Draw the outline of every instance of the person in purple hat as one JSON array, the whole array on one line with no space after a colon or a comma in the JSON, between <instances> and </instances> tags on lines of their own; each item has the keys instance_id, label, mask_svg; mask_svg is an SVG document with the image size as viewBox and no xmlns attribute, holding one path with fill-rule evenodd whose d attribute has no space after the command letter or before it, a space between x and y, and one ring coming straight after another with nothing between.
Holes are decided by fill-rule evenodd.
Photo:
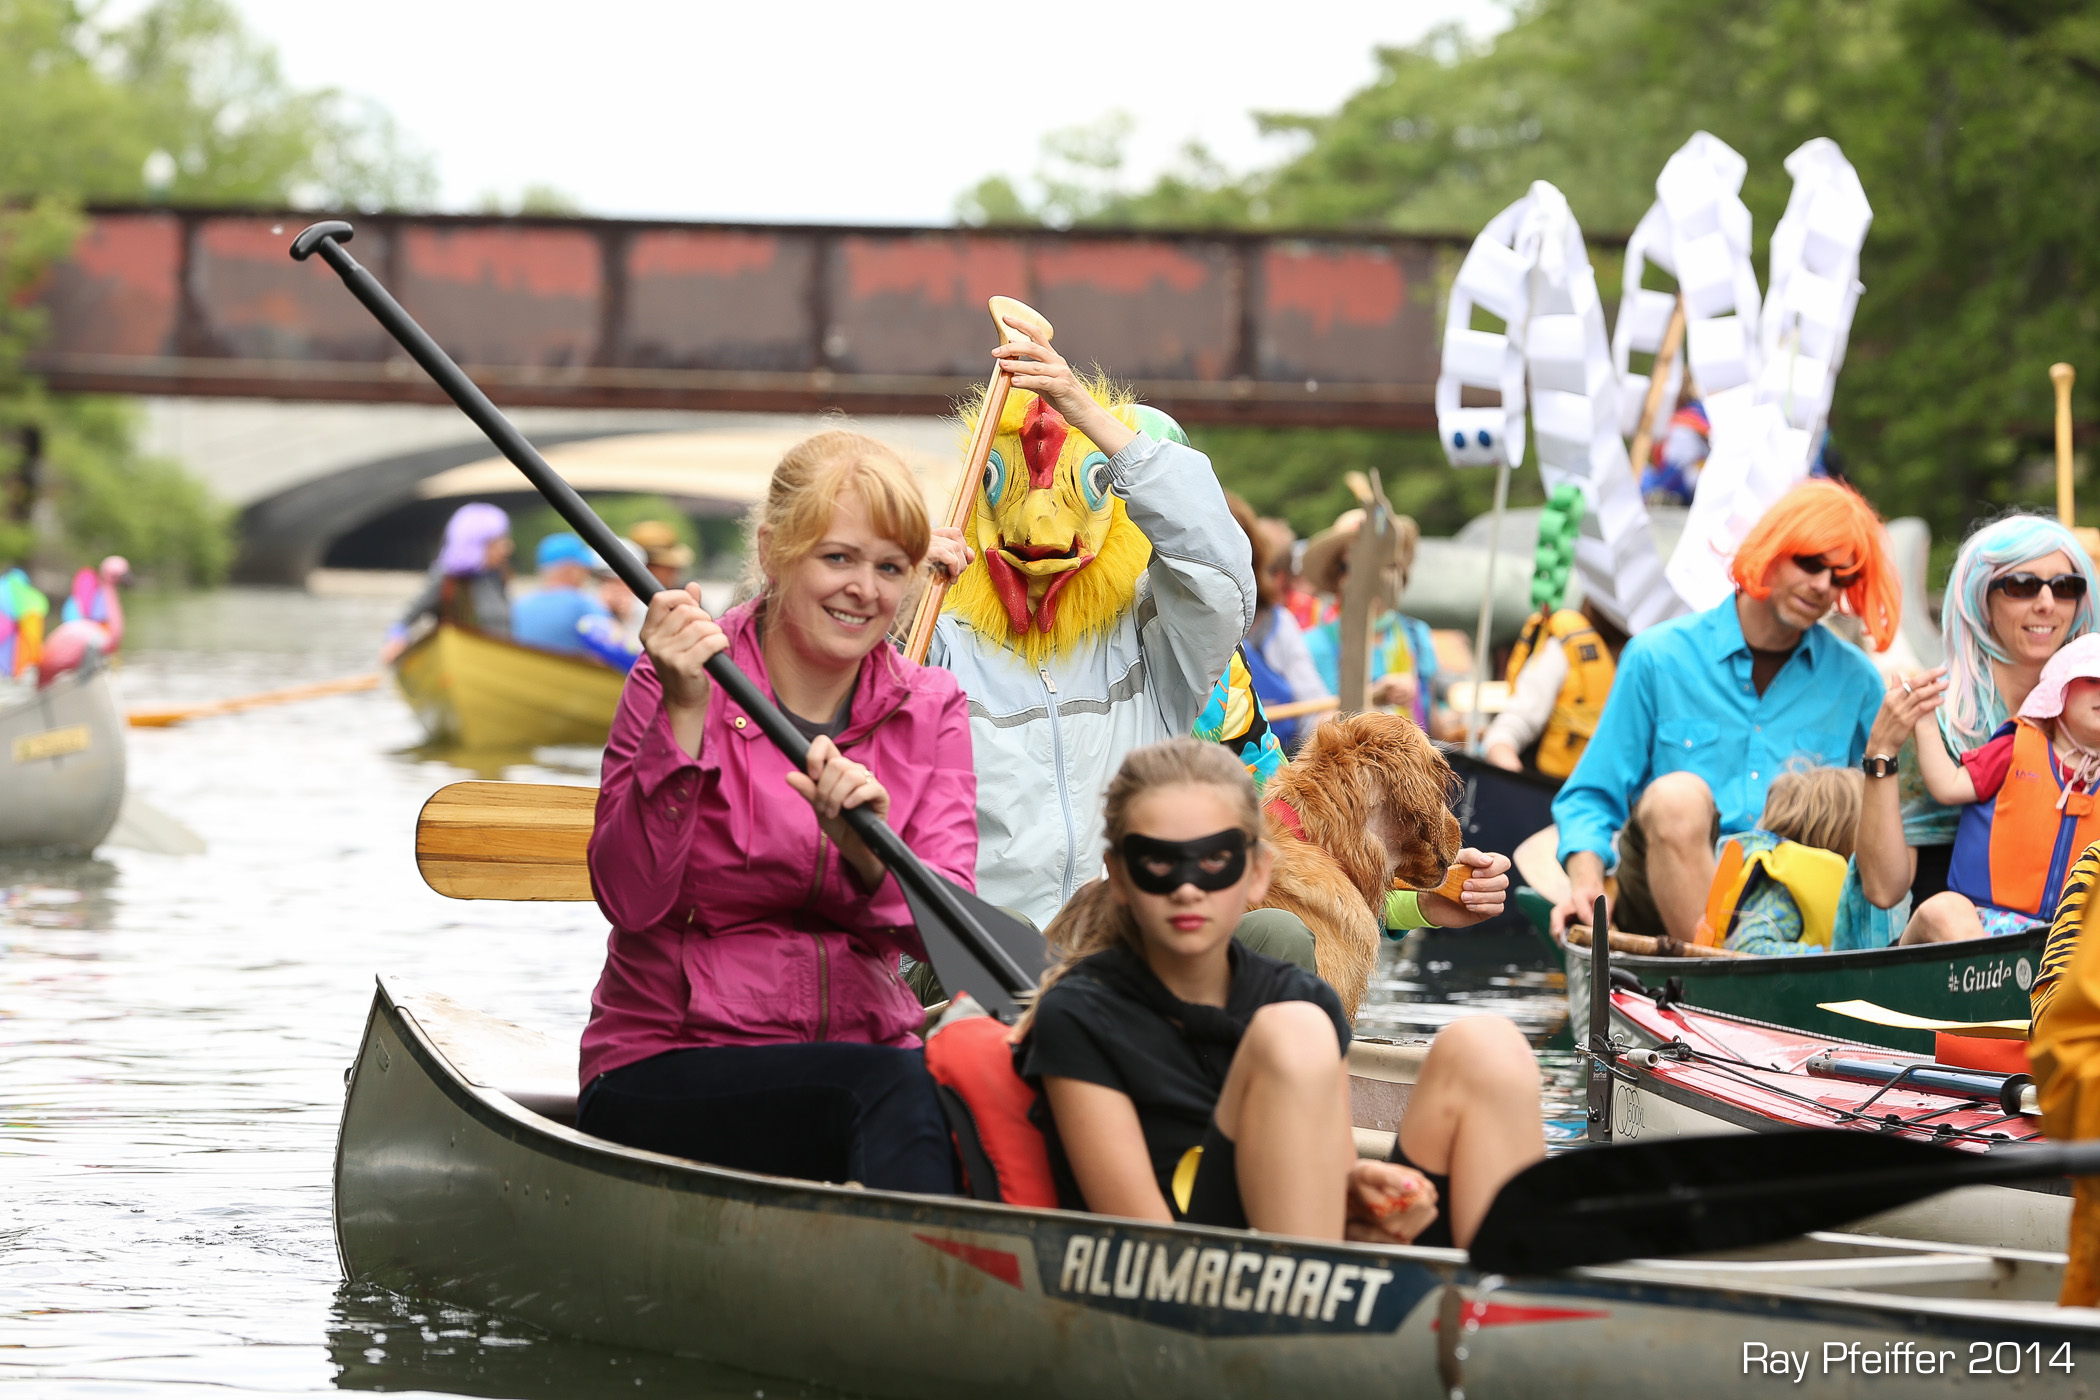
<instances>
[{"instance_id":1,"label":"person in purple hat","mask_svg":"<svg viewBox=\"0 0 2100 1400\"><path fill-rule=\"evenodd\" d=\"M510 634L510 607L507 594L508 566L513 547L509 517L499 506L475 501L459 508L447 523L440 554L424 587L398 621L390 628L379 659L388 664L407 647L412 632L427 619L498 636Z\"/></svg>"},{"instance_id":2,"label":"person in purple hat","mask_svg":"<svg viewBox=\"0 0 2100 1400\"><path fill-rule=\"evenodd\" d=\"M1922 903L1903 933L1903 943L1950 941L2018 932L2050 923L2070 866L2100 835L2100 642L2100 634L2087 633L2065 644L2049 659L2015 719L2002 726L1989 741L1953 760L1937 742L1936 721L1930 713L1920 717L1918 749L1923 778L1935 801L1961 808L1949 869L1948 890Z\"/></svg>"}]
</instances>

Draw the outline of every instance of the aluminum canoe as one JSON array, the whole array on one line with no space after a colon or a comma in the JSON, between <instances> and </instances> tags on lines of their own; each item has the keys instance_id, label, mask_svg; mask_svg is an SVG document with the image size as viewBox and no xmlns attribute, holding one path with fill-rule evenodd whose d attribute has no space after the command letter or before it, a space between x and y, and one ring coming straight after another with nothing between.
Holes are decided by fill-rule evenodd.
<instances>
[{"instance_id":1,"label":"aluminum canoe","mask_svg":"<svg viewBox=\"0 0 2100 1400\"><path fill-rule=\"evenodd\" d=\"M11 703L0 702L0 847L83 855L94 851L116 822L126 788L125 724L112 695L109 668L98 656L90 656L84 666Z\"/></svg>"},{"instance_id":2,"label":"aluminum canoe","mask_svg":"<svg viewBox=\"0 0 2100 1400\"><path fill-rule=\"evenodd\" d=\"M730 1171L615 1145L575 1131L573 1049L431 994L396 992L382 979L349 1080L334 1183L336 1232L343 1269L352 1282L517 1317L551 1331L618 1346L689 1355L759 1373L913 1400L984 1395L1215 1400L1263 1396L1581 1400L1680 1400L1688 1384L1723 1393L1768 1394L1774 1354L1807 1356L1822 1396L1931 1396L1972 1387L1975 1358L2021 1366L2022 1393L2076 1395L2100 1365L2100 1311L2054 1308L2062 1256L1822 1234L1725 1260L1642 1261L1533 1279L1482 1279L1455 1250L1357 1246L868 1190ZM1899 1390L1869 1361L1908 1358ZM1954 1369L1917 1374L1921 1349Z\"/></svg>"},{"instance_id":3,"label":"aluminum canoe","mask_svg":"<svg viewBox=\"0 0 2100 1400\"><path fill-rule=\"evenodd\" d=\"M602 745L606 739L625 679L624 673L591 659L546 651L445 623L406 649L393 665L396 682L431 742L478 751L518 751L553 745Z\"/></svg>"}]
</instances>

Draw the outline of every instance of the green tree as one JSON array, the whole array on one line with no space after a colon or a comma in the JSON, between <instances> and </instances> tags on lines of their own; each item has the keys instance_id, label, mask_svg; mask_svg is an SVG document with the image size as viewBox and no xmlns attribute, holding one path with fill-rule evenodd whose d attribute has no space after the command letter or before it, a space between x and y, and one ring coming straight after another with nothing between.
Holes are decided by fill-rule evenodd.
<instances>
[{"instance_id":1,"label":"green tree","mask_svg":"<svg viewBox=\"0 0 2100 1400\"><path fill-rule=\"evenodd\" d=\"M1853 478L1887 514L1923 514L1947 549L1974 519L2012 504L2049 502L2050 362L2069 359L2100 380L2100 243L2092 239L2100 198L2100 7L2067 0L1532 0L1491 40L1443 29L1417 45L1380 51L1378 77L1327 115L1260 115L1265 130L1300 133L1305 148L1270 170L1207 181L1167 178L1141 193L1100 197L1089 220L1136 224L1364 228L1470 233L1541 177L1561 187L1590 234L1626 233L1653 199L1653 181L1667 156L1699 128L1721 136L1750 162L1744 196L1757 221L1758 257L1791 188L1782 160L1811 136L1834 137L1857 168L1876 213L1862 258L1863 294L1831 421ZM2099 500L2081 515L2100 521Z\"/></svg>"},{"instance_id":2,"label":"green tree","mask_svg":"<svg viewBox=\"0 0 2100 1400\"><path fill-rule=\"evenodd\" d=\"M428 202L436 187L431 163L408 148L385 113L335 90L300 91L285 81L274 54L246 31L226 0L158 0L124 23L105 23L100 10L68 0L0 0L0 239L0 481L14 485L36 471L51 508L32 517L16 489L0 489L0 562L35 556L56 567L122 552L148 578L175 583L222 578L231 554L229 514L172 463L144 458L135 449L135 413L121 401L47 394L21 366L43 328L41 317L21 299L79 235L81 202L167 200L365 208Z\"/></svg>"}]
</instances>

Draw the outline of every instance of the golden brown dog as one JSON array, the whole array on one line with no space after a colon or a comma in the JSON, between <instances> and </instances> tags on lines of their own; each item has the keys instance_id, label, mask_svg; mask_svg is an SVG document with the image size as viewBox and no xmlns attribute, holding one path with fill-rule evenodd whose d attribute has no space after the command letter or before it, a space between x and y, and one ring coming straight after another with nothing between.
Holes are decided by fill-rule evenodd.
<instances>
[{"instance_id":1,"label":"golden brown dog","mask_svg":"<svg viewBox=\"0 0 2100 1400\"><path fill-rule=\"evenodd\" d=\"M1296 914L1313 933L1319 974L1335 988L1352 1019L1365 996L1379 946L1387 891L1396 878L1406 887L1438 888L1461 845L1461 830L1446 801L1456 780L1447 762L1410 718L1373 711L1320 724L1292 762L1268 782L1264 792L1265 835L1277 852L1270 890L1262 905Z\"/></svg>"}]
</instances>

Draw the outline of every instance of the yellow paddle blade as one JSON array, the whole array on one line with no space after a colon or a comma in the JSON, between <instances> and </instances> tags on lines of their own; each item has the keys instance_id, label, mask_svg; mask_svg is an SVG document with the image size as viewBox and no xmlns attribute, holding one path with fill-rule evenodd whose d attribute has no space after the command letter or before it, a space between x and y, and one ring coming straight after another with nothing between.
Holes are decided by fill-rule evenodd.
<instances>
[{"instance_id":1,"label":"yellow paddle blade","mask_svg":"<svg viewBox=\"0 0 2100 1400\"><path fill-rule=\"evenodd\" d=\"M1886 1027L1937 1032L1987 1039L2027 1039L2031 1023L2026 1020L2004 1020L1977 1022L1952 1021L1924 1018L1890 1010L1864 999L1820 1004L1819 1009Z\"/></svg>"},{"instance_id":2,"label":"yellow paddle blade","mask_svg":"<svg viewBox=\"0 0 2100 1400\"><path fill-rule=\"evenodd\" d=\"M423 878L434 891L451 898L544 901L588 901L593 899L586 863L587 843L593 829L598 791L595 787L464 781L438 790L425 804L416 823L416 859Z\"/></svg>"},{"instance_id":3,"label":"yellow paddle blade","mask_svg":"<svg viewBox=\"0 0 2100 1400\"><path fill-rule=\"evenodd\" d=\"M327 681L289 687L216 701L185 705L134 709L127 712L126 719L131 727L171 727L187 720L234 713L251 708L374 689L381 683L381 673L372 672Z\"/></svg>"}]
</instances>

